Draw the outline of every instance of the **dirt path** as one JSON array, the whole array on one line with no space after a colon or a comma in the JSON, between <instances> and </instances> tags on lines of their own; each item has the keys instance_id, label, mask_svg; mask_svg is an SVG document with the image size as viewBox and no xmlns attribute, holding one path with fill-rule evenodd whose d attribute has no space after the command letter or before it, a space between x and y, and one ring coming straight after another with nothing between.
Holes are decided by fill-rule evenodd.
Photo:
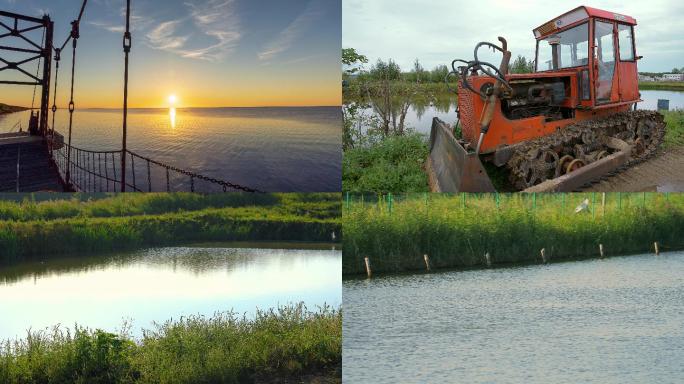
<instances>
[{"instance_id":1,"label":"dirt path","mask_svg":"<svg viewBox=\"0 0 684 384\"><path fill-rule=\"evenodd\" d=\"M641 192L645 191L664 192L684 192L684 147L678 147L665 150L660 154L653 158L630 168L620 173L583 190L588 191L611 192Z\"/></svg>"}]
</instances>

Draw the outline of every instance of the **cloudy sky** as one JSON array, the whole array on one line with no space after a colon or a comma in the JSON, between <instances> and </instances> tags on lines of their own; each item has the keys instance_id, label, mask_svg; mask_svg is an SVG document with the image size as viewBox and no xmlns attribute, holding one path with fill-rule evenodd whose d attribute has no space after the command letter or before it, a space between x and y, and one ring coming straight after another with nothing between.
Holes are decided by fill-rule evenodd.
<instances>
[{"instance_id":1,"label":"cloudy sky","mask_svg":"<svg viewBox=\"0 0 684 384\"><path fill-rule=\"evenodd\" d=\"M628 1L624 0L599 0L582 3L527 0L486 0L472 1L450 0L435 0L424 2L409 0L343 0L343 48L352 47L369 58L369 66L379 58L386 60L392 57L404 69L411 69L414 59L419 58L424 67L430 69L439 64L449 64L454 58L472 59L474 46L481 41L497 42L497 35L507 38L509 49L515 58L518 54L534 58L535 41L532 30L546 22L580 5L588 6L628 15L636 18L638 24L635 31L637 54L645 57L639 63L639 70L658 72L684 67L684 2L673 0ZM498 66L500 58L492 61Z\"/></svg>"},{"instance_id":2,"label":"cloudy sky","mask_svg":"<svg viewBox=\"0 0 684 384\"><path fill-rule=\"evenodd\" d=\"M341 0L133 0L130 104L135 107L164 107L171 93L177 94L179 106L336 105L340 105ZM81 26L76 71L76 93L77 107L118 107L122 104L123 60L122 41L125 0L89 0ZM36 16L48 13L55 23L55 43L62 44L70 29L70 23L77 15L82 0L0 0L0 10ZM23 105L31 103L33 87L24 87L0 85L0 102ZM70 69L70 53L64 53L59 82L66 86ZM68 88L59 90L59 106L68 105ZM0 45L20 46L23 42L3 38ZM25 66L29 72L35 71L35 63ZM0 78L7 79L8 71L2 71ZM6 25L12 21L1 19Z\"/></svg>"}]
</instances>

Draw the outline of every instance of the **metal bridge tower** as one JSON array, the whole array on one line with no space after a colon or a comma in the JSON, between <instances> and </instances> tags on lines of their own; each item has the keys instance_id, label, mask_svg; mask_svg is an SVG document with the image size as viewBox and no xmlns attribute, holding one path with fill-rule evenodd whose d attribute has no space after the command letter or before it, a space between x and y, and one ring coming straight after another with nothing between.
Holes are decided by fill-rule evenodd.
<instances>
[{"instance_id":1,"label":"metal bridge tower","mask_svg":"<svg viewBox=\"0 0 684 384\"><path fill-rule=\"evenodd\" d=\"M7 12L0 10L0 17L13 19L9 26L0 19L0 39L14 37L20 39L29 44L31 48L22 48L6 45L0 40L0 67L0 72L10 70L18 72L29 78L21 80L0 80L0 84L41 86L40 109L38 121L37 132L30 132L46 137L48 130L48 112L53 43L53 34L54 24L48 15L39 18ZM41 59L43 63L42 76L34 75L20 66ZM6 52L16 52L27 53L35 55L23 60L13 61L1 55ZM44 29L44 41L37 43L25 34L31 31ZM28 26L19 27L19 21Z\"/></svg>"}]
</instances>

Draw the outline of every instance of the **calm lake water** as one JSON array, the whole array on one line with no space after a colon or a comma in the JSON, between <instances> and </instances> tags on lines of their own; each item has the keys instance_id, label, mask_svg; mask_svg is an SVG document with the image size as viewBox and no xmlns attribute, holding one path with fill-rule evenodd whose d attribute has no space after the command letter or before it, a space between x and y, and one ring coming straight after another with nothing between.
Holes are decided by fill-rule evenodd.
<instances>
[{"instance_id":1,"label":"calm lake water","mask_svg":"<svg viewBox=\"0 0 684 384\"><path fill-rule=\"evenodd\" d=\"M629 383L683 383L684 377L684 253L667 253L659 256L645 255L497 269L381 277L370 280L346 280L343 284L344 315L343 328L343 378L345 383Z\"/></svg>"},{"instance_id":2,"label":"calm lake water","mask_svg":"<svg viewBox=\"0 0 684 384\"><path fill-rule=\"evenodd\" d=\"M112 331L119 330L125 320L132 320L134 336L140 335L142 328L150 329L153 323L195 314L211 315L217 311L233 310L241 314L254 315L256 308L267 309L290 303L304 302L311 311L325 304L337 307L341 304L341 251L331 249L285 249L237 248L233 245L219 245L160 248L128 253L89 256L84 258L27 263L9 267L0 267L0 340L24 336L27 329L39 330L59 324L70 328L75 324Z\"/></svg>"},{"instance_id":3,"label":"calm lake water","mask_svg":"<svg viewBox=\"0 0 684 384\"><path fill-rule=\"evenodd\" d=\"M168 109L134 109L129 112L128 148L134 152L177 167L265 191L331 191L339 191L341 187L341 112L339 107L318 107L314 108L230 108ZM75 111L71 143L77 147L93 150L117 150L121 148L122 110L90 109ZM0 133L10 131L18 121L27 129L29 111L0 116ZM68 110L58 110L56 118L56 129L66 136L68 122ZM189 183L186 179L175 180L176 187Z\"/></svg>"},{"instance_id":4,"label":"calm lake water","mask_svg":"<svg viewBox=\"0 0 684 384\"><path fill-rule=\"evenodd\" d=\"M419 132L429 135L433 117L437 117L450 124L455 124L457 117L456 113L457 101L455 96L450 97L443 97L435 103L429 104L415 104L411 106L407 113L405 120L405 125ZM656 110L658 99L669 99L669 109L684 109L684 92L678 91L646 90L640 90L642 96L643 102L638 104L638 109L647 109ZM366 109L365 112L368 116L372 113L372 109Z\"/></svg>"}]
</instances>

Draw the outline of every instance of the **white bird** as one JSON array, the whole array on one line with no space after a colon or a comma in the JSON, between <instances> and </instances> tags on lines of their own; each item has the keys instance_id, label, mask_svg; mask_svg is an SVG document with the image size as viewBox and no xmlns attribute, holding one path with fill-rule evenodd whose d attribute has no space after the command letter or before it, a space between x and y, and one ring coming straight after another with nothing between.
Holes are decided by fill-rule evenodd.
<instances>
[{"instance_id":1,"label":"white bird","mask_svg":"<svg viewBox=\"0 0 684 384\"><path fill-rule=\"evenodd\" d=\"M576 207L575 212L576 214L584 211L588 211L589 209L589 200L587 197L581 204Z\"/></svg>"},{"instance_id":2,"label":"white bird","mask_svg":"<svg viewBox=\"0 0 684 384\"><path fill-rule=\"evenodd\" d=\"M336 237L334 230L331 235L333 241L335 241Z\"/></svg>"}]
</instances>

